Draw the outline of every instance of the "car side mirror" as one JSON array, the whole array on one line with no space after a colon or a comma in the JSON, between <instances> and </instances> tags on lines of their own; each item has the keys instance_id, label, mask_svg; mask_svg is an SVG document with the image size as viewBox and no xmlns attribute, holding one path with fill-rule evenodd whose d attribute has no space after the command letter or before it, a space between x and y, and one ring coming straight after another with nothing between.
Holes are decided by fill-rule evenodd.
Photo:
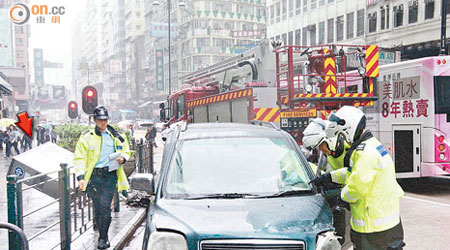
<instances>
[{"instance_id":1,"label":"car side mirror","mask_svg":"<svg viewBox=\"0 0 450 250\"><path fill-rule=\"evenodd\" d=\"M164 103L160 103L159 106L160 109L165 109L165 104Z\"/></svg>"},{"instance_id":2,"label":"car side mirror","mask_svg":"<svg viewBox=\"0 0 450 250\"><path fill-rule=\"evenodd\" d=\"M131 177L131 189L146 192L151 195L152 193L153 195L155 191L154 184L154 176L151 174L138 173Z\"/></svg>"},{"instance_id":3,"label":"car side mirror","mask_svg":"<svg viewBox=\"0 0 450 250\"><path fill-rule=\"evenodd\" d=\"M160 109L160 120L161 122L165 122L166 120L166 113L164 108L162 109Z\"/></svg>"}]
</instances>

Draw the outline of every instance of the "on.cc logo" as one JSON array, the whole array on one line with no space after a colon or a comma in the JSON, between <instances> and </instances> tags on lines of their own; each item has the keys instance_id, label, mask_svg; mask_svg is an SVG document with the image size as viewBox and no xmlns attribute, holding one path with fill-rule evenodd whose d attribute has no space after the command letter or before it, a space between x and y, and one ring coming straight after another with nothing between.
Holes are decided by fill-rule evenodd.
<instances>
[{"instance_id":1,"label":"on.cc logo","mask_svg":"<svg viewBox=\"0 0 450 250\"><path fill-rule=\"evenodd\" d=\"M9 13L11 21L16 24L19 25L26 24L30 17L30 11L28 7L24 4L20 3L15 3L10 9Z\"/></svg>"}]
</instances>

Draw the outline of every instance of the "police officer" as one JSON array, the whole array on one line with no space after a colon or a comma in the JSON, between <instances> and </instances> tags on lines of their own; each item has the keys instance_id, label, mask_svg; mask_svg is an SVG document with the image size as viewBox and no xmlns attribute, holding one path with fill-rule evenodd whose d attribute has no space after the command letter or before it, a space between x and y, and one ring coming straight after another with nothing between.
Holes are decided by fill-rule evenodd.
<instances>
[{"instance_id":1,"label":"police officer","mask_svg":"<svg viewBox=\"0 0 450 250\"><path fill-rule=\"evenodd\" d=\"M94 218L96 221L99 233L98 249L105 249L110 247L108 236L108 231L111 221L111 204L116 188L120 191L129 189L129 187L123 167L121 166L116 170L109 169L109 156L116 152L120 152L120 156L115 160L122 165L131 156L128 141L124 138L108 124L109 115L107 110L104 106L100 106L95 109L93 115L96 128L81 136L76 146L74 154L74 165L80 190L86 190L90 198L92 198L94 206Z\"/></svg>"},{"instance_id":2,"label":"police officer","mask_svg":"<svg viewBox=\"0 0 450 250\"><path fill-rule=\"evenodd\" d=\"M349 106L344 106L335 113L330 115L329 120L335 124L335 128L351 146L344 156L344 165L349 173L340 197L345 202L349 202L352 217L350 222L351 226L351 238L355 250L401 249L405 245L403 241L403 230L399 213L400 199L404 193L395 178L395 167L391 157L384 147L369 131L365 131L365 124L366 118L363 112L357 108ZM327 179L331 181L329 176L322 176L318 179Z\"/></svg>"}]
</instances>

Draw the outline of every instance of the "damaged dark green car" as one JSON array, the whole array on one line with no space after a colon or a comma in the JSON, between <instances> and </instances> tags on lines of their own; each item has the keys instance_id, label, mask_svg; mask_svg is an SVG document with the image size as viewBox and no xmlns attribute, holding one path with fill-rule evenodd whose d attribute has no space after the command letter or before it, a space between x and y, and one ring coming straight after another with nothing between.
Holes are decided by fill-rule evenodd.
<instances>
[{"instance_id":1,"label":"damaged dark green car","mask_svg":"<svg viewBox=\"0 0 450 250\"><path fill-rule=\"evenodd\" d=\"M211 123L209 124L191 124L174 128L167 139L158 180L151 175L136 175L131 181L133 188L151 193L155 196L148 210L144 240L142 249L178 249L182 250L239 249L341 249L333 224L333 217L331 209L323 196L310 182L315 174L293 139L285 132L279 129L253 125L225 123Z\"/></svg>"}]
</instances>

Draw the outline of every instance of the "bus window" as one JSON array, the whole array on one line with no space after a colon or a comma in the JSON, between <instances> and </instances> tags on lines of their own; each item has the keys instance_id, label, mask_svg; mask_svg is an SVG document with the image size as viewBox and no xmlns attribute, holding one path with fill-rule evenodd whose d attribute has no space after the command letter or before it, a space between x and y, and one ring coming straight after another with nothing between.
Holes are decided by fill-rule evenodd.
<instances>
[{"instance_id":1,"label":"bus window","mask_svg":"<svg viewBox=\"0 0 450 250\"><path fill-rule=\"evenodd\" d=\"M441 113L439 114L446 113L450 113L450 97L449 99L450 93L450 76L435 76L434 79L434 83L435 105L435 113Z\"/></svg>"},{"instance_id":2,"label":"bus window","mask_svg":"<svg viewBox=\"0 0 450 250\"><path fill-rule=\"evenodd\" d=\"M180 95L179 96L177 102L177 117L176 117L177 119L183 116L185 112L184 94Z\"/></svg>"}]
</instances>

